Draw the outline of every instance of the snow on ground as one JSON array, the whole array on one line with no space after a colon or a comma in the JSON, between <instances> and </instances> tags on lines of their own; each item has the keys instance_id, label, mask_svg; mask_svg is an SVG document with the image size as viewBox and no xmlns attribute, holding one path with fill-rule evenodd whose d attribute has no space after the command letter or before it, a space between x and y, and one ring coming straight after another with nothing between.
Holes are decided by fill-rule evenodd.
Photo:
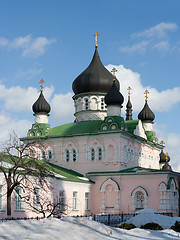
<instances>
[{"instance_id":1,"label":"snow on ground","mask_svg":"<svg viewBox=\"0 0 180 240\"><path fill-rule=\"evenodd\" d=\"M94 221L83 218L66 217L59 219L54 218L50 219L32 220L19 220L3 222L0 222L0 239L2 240L6 239L7 240L45 240L108 240L112 239L117 240L146 240L144 239L153 240L161 240L180 239L180 234L172 230L167 229L160 231L145 230L137 228L130 230L125 230L108 226ZM142 217L142 224L144 224L144 217ZM140 215L133 218L140 216Z\"/></svg>"},{"instance_id":2,"label":"snow on ground","mask_svg":"<svg viewBox=\"0 0 180 240\"><path fill-rule=\"evenodd\" d=\"M157 213L155 210L151 209L143 209L136 213L137 215L134 217L127 221L127 223L131 223L138 227L147 223L151 223L152 222L157 223L163 227L163 229L166 229L171 227L176 221L180 221L180 217L171 217L162 215Z\"/></svg>"}]
</instances>

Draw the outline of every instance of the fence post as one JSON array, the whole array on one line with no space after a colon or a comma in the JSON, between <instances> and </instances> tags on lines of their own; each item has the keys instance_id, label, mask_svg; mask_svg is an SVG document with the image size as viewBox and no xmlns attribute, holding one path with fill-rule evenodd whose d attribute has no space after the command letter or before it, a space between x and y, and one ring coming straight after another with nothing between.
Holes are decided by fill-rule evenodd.
<instances>
[{"instance_id":1,"label":"fence post","mask_svg":"<svg viewBox=\"0 0 180 240\"><path fill-rule=\"evenodd\" d=\"M123 221L124 216L122 212L121 217L121 222L123 222Z\"/></svg>"},{"instance_id":2,"label":"fence post","mask_svg":"<svg viewBox=\"0 0 180 240\"><path fill-rule=\"evenodd\" d=\"M108 214L108 225L110 225L110 214Z\"/></svg>"}]
</instances>

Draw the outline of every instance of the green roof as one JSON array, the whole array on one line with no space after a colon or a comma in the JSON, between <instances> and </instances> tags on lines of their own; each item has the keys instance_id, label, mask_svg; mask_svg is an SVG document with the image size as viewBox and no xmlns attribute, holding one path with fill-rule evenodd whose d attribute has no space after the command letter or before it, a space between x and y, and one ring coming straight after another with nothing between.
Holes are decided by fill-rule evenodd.
<instances>
[{"instance_id":1,"label":"green roof","mask_svg":"<svg viewBox=\"0 0 180 240\"><path fill-rule=\"evenodd\" d=\"M55 178L60 179L65 181L80 182L87 183L91 183L93 182L86 178L81 174L75 171L58 166L52 163L47 162L42 160L35 160L38 161L38 165L39 164L46 168L48 172L53 174ZM16 156L10 156L2 154L0 154L0 161L2 162L2 166L4 161L4 163L12 164L10 165L4 164L3 168L4 168L7 172L9 168L13 167L13 159L14 161L14 162L18 162L18 157ZM24 163L28 163L31 159L29 158L24 158ZM25 171L21 169L21 165L20 164L20 169L16 172ZM31 167L33 167L32 165Z\"/></svg>"},{"instance_id":2,"label":"green roof","mask_svg":"<svg viewBox=\"0 0 180 240\"><path fill-rule=\"evenodd\" d=\"M66 124L52 128L48 133L47 136L53 136L70 135L86 133L92 133L99 132L100 130L101 124L102 126L102 121L100 120L96 120L92 121L85 121L72 123Z\"/></svg>"},{"instance_id":3,"label":"green roof","mask_svg":"<svg viewBox=\"0 0 180 240\"><path fill-rule=\"evenodd\" d=\"M162 173L167 172L167 171L156 169L144 168L137 166L138 167L134 167L125 169L119 171L115 171L99 172L88 172L87 175L102 174L126 174L130 173L131 175L131 173L142 174L155 173L153 172L158 173Z\"/></svg>"},{"instance_id":4,"label":"green roof","mask_svg":"<svg viewBox=\"0 0 180 240\"><path fill-rule=\"evenodd\" d=\"M129 121L125 121L125 123L128 129L128 132L132 133L133 134L134 134L134 130L135 130L139 122L139 120L127 120Z\"/></svg>"}]
</instances>

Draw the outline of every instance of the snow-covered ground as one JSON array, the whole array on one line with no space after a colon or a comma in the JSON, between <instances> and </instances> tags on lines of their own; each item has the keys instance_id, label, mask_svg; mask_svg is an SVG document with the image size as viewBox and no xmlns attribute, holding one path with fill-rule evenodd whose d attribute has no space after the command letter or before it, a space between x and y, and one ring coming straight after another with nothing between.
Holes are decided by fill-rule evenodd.
<instances>
[{"instance_id":1,"label":"snow-covered ground","mask_svg":"<svg viewBox=\"0 0 180 240\"><path fill-rule=\"evenodd\" d=\"M13 240L17 239L20 240L28 239L35 240L87 240L108 240L112 239L119 240L143 240L147 239L152 240L180 239L180 234L172 230L167 229L160 231L145 230L137 228L130 230L125 230L104 225L85 218L80 218L66 217L61 219L56 219L28 220L18 220L14 221L0 222L0 239ZM134 217L131 221L132 223L140 225L145 224L146 219L149 223L148 218L151 220L152 215L154 215L154 219L162 226L171 226L176 220L180 220L180 218L173 219L173 218L162 216L158 214L148 213L141 213Z\"/></svg>"}]
</instances>

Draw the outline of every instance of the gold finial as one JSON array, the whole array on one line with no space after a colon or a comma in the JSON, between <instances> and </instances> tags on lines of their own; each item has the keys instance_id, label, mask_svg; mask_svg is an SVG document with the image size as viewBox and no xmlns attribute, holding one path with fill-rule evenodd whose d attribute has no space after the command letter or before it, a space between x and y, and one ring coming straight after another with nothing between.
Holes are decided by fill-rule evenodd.
<instances>
[{"instance_id":1,"label":"gold finial","mask_svg":"<svg viewBox=\"0 0 180 240\"><path fill-rule=\"evenodd\" d=\"M98 41L97 38L99 35L97 31L96 31L94 35L92 36L95 37L95 42L94 40L95 44L95 47L98 47L98 43L97 45Z\"/></svg>"},{"instance_id":2,"label":"gold finial","mask_svg":"<svg viewBox=\"0 0 180 240\"><path fill-rule=\"evenodd\" d=\"M41 91L42 92L43 91L43 87L42 83L44 83L44 80L42 78L39 83L40 83Z\"/></svg>"},{"instance_id":3,"label":"gold finial","mask_svg":"<svg viewBox=\"0 0 180 240\"><path fill-rule=\"evenodd\" d=\"M113 81L115 81L116 77L115 73L117 72L116 68L114 66L113 69L111 71L113 74Z\"/></svg>"},{"instance_id":4,"label":"gold finial","mask_svg":"<svg viewBox=\"0 0 180 240\"><path fill-rule=\"evenodd\" d=\"M145 100L147 103L148 96L147 96L149 93L150 92L146 89L144 93L145 95Z\"/></svg>"},{"instance_id":5,"label":"gold finial","mask_svg":"<svg viewBox=\"0 0 180 240\"><path fill-rule=\"evenodd\" d=\"M166 162L168 162L168 158L169 158L167 151L165 155L166 157Z\"/></svg>"},{"instance_id":6,"label":"gold finial","mask_svg":"<svg viewBox=\"0 0 180 240\"><path fill-rule=\"evenodd\" d=\"M164 146L165 143L162 139L160 143L160 144Z\"/></svg>"},{"instance_id":7,"label":"gold finial","mask_svg":"<svg viewBox=\"0 0 180 240\"><path fill-rule=\"evenodd\" d=\"M130 92L132 89L130 86L127 88L128 92L128 98L130 98Z\"/></svg>"}]
</instances>

